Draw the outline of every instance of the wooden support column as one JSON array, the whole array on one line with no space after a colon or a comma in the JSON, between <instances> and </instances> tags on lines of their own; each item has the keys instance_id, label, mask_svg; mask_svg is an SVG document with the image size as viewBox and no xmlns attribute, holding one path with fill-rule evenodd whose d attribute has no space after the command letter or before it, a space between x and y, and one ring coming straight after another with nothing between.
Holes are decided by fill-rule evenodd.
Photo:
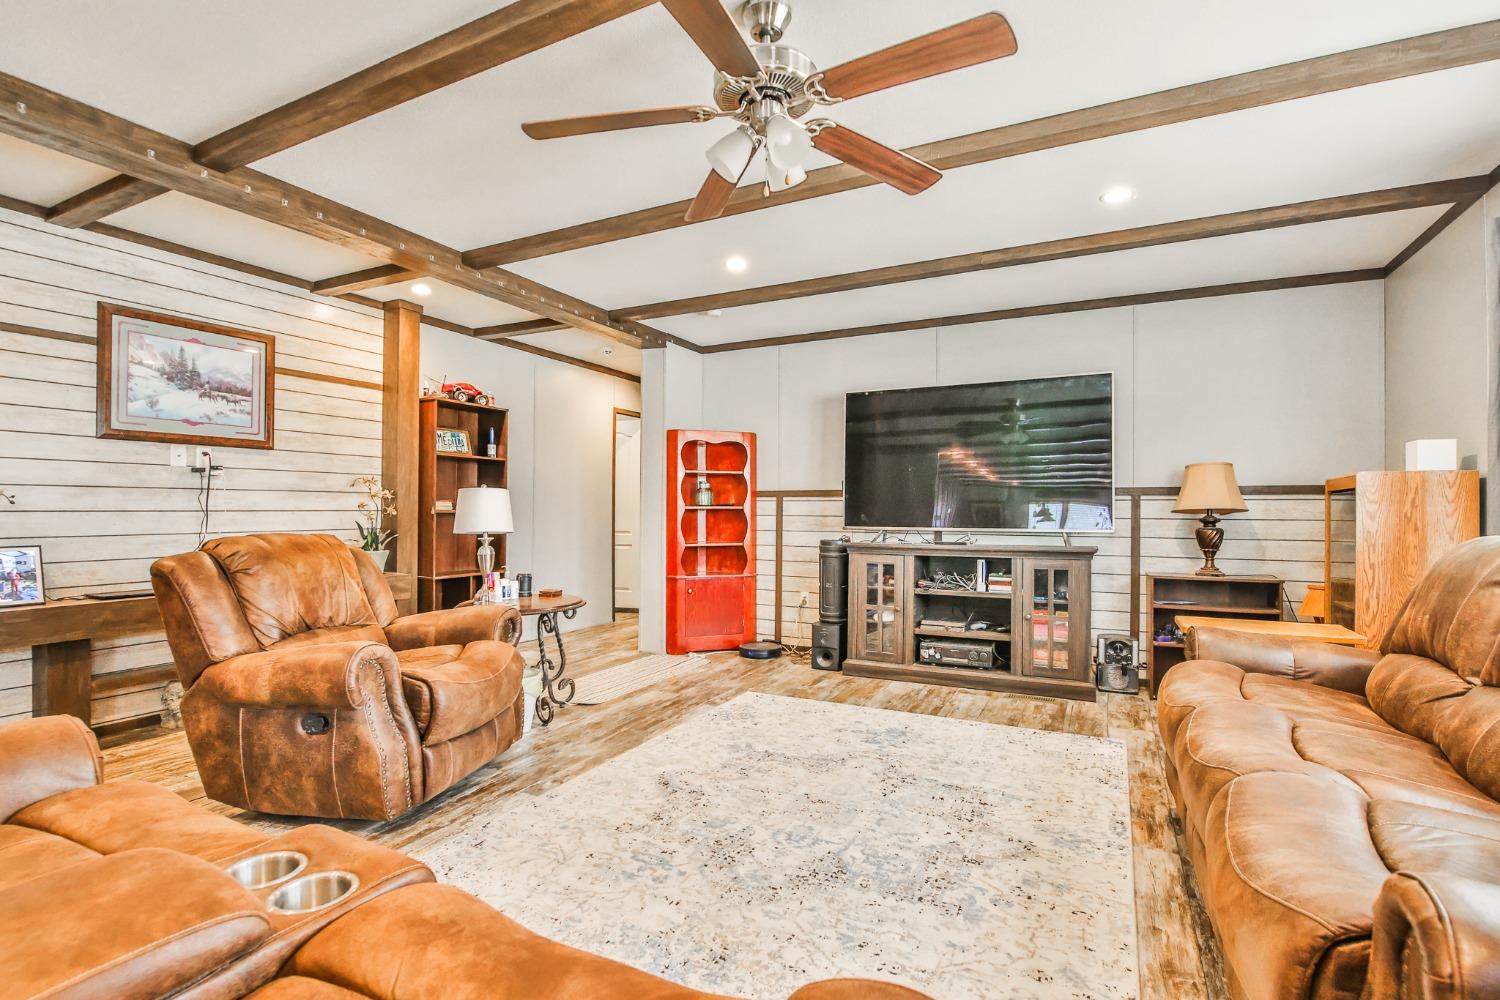
<instances>
[{"instance_id":1,"label":"wooden support column","mask_svg":"<svg viewBox=\"0 0 1500 1000\"><path fill-rule=\"evenodd\" d=\"M384 304L384 340L382 430L382 480L385 488L395 491L395 505L398 511L393 526L398 533L388 569L414 579L417 566L418 532L421 521L418 510L420 359L420 338L421 306L398 298ZM397 605L403 613L415 612L415 600L413 595Z\"/></svg>"}]
</instances>

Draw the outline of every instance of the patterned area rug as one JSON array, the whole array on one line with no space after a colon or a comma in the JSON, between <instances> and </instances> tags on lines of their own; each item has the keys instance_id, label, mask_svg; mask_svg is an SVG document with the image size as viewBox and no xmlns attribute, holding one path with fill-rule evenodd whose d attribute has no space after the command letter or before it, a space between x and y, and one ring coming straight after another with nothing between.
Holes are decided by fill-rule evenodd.
<instances>
[{"instance_id":1,"label":"patterned area rug","mask_svg":"<svg viewBox=\"0 0 1500 1000\"><path fill-rule=\"evenodd\" d=\"M684 655L654 654L645 656L631 662L579 677L576 681L576 694L572 704L585 705L597 705L629 694L658 682L677 670L698 665L707 659L696 654Z\"/></svg>"},{"instance_id":2,"label":"patterned area rug","mask_svg":"<svg viewBox=\"0 0 1500 1000\"><path fill-rule=\"evenodd\" d=\"M758 998L783 998L807 981L838 976L866 976L897 981L939 998L1134 998L1138 990L1125 749L1116 741L752 693L695 714L673 729L538 797L514 801L460 826L439 843L416 852L442 879L463 886L541 934L644 968L695 988Z\"/></svg>"}]
</instances>

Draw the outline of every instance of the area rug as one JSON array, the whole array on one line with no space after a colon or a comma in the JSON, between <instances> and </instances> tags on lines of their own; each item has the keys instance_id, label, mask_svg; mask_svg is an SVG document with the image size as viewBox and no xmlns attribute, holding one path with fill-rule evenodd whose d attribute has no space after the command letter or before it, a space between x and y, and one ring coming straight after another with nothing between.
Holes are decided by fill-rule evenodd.
<instances>
[{"instance_id":1,"label":"area rug","mask_svg":"<svg viewBox=\"0 0 1500 1000\"><path fill-rule=\"evenodd\" d=\"M572 705L597 705L623 696L665 680L674 672L706 662L706 658L695 654L684 655L654 654L641 657L633 661L576 678L576 692Z\"/></svg>"},{"instance_id":2,"label":"area rug","mask_svg":"<svg viewBox=\"0 0 1500 1000\"><path fill-rule=\"evenodd\" d=\"M1125 749L1117 741L751 693L692 715L676 727L534 799L512 800L470 820L417 854L443 879L470 890L534 931L704 990L778 1000L812 979L870 976L922 989L937 998L1133 998L1138 991Z\"/></svg>"}]
</instances>

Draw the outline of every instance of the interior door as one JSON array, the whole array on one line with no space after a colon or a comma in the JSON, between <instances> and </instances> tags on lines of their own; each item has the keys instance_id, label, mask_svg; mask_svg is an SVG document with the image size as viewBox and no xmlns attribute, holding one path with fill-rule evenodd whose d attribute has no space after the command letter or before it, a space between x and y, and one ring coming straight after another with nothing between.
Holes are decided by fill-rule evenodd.
<instances>
[{"instance_id":1,"label":"interior door","mask_svg":"<svg viewBox=\"0 0 1500 1000\"><path fill-rule=\"evenodd\" d=\"M850 622L854 658L896 664L907 663L904 634L905 559L899 555L851 555L850 582L852 617Z\"/></svg>"},{"instance_id":2,"label":"interior door","mask_svg":"<svg viewBox=\"0 0 1500 1000\"><path fill-rule=\"evenodd\" d=\"M640 606L641 559L640 555L641 421L639 416L617 412L615 433L614 484L614 609L636 611Z\"/></svg>"}]
</instances>

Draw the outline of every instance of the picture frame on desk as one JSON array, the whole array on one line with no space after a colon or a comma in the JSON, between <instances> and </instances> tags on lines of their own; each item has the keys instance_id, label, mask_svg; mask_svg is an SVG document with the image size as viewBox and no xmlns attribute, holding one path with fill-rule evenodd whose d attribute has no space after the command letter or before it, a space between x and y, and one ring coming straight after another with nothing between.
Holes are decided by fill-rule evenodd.
<instances>
[{"instance_id":1,"label":"picture frame on desk","mask_svg":"<svg viewBox=\"0 0 1500 1000\"><path fill-rule=\"evenodd\" d=\"M44 566L40 546L10 546L0 548L0 609L45 604Z\"/></svg>"},{"instance_id":2,"label":"picture frame on desk","mask_svg":"<svg viewBox=\"0 0 1500 1000\"><path fill-rule=\"evenodd\" d=\"M473 453L468 433L464 429L440 427L436 431L436 451L440 454L459 454L468 455Z\"/></svg>"},{"instance_id":3,"label":"picture frame on desk","mask_svg":"<svg viewBox=\"0 0 1500 1000\"><path fill-rule=\"evenodd\" d=\"M274 448L275 342L269 335L193 321L168 314L99 303L97 315L97 438L268 449Z\"/></svg>"}]
</instances>

